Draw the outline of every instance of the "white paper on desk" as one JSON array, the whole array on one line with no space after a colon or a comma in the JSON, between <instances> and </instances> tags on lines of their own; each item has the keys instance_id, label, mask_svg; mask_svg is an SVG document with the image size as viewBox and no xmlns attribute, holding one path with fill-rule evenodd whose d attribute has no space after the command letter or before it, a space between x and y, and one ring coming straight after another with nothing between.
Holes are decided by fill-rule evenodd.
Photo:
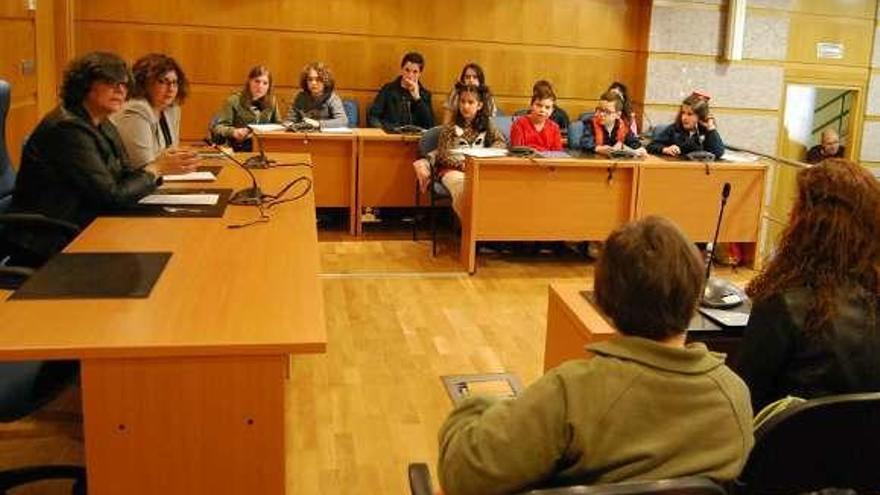
<instances>
[{"instance_id":1,"label":"white paper on desk","mask_svg":"<svg viewBox=\"0 0 880 495\"><path fill-rule=\"evenodd\" d=\"M460 153L460 154L477 158L502 157L507 156L507 150L503 148L493 148L480 147L476 148L470 148L453 150L456 153Z\"/></svg>"},{"instance_id":2,"label":"white paper on desk","mask_svg":"<svg viewBox=\"0 0 880 495\"><path fill-rule=\"evenodd\" d=\"M184 174L178 174L164 175L162 179L165 181L212 181L216 180L216 176L212 173L208 171L197 171Z\"/></svg>"},{"instance_id":3,"label":"white paper on desk","mask_svg":"<svg viewBox=\"0 0 880 495\"><path fill-rule=\"evenodd\" d=\"M190 194L163 194L159 193L149 195L141 199L138 203L148 205L203 205L207 206L216 205L219 199L219 194L213 194L198 193Z\"/></svg>"},{"instance_id":4,"label":"white paper on desk","mask_svg":"<svg viewBox=\"0 0 880 495\"><path fill-rule=\"evenodd\" d=\"M559 150L553 151L542 151L538 152L541 158L571 158L571 156L568 152Z\"/></svg>"},{"instance_id":5,"label":"white paper on desk","mask_svg":"<svg viewBox=\"0 0 880 495\"><path fill-rule=\"evenodd\" d=\"M723 161L735 163L752 163L758 161L759 157L751 153L731 150L727 149L724 153L722 160Z\"/></svg>"},{"instance_id":6,"label":"white paper on desk","mask_svg":"<svg viewBox=\"0 0 880 495\"><path fill-rule=\"evenodd\" d=\"M331 128L321 128L320 132L326 134L348 134L353 133L352 129L348 127L335 127Z\"/></svg>"},{"instance_id":7,"label":"white paper on desk","mask_svg":"<svg viewBox=\"0 0 880 495\"><path fill-rule=\"evenodd\" d=\"M250 124L247 126L255 132L261 133L283 131L287 129L281 124Z\"/></svg>"}]
</instances>

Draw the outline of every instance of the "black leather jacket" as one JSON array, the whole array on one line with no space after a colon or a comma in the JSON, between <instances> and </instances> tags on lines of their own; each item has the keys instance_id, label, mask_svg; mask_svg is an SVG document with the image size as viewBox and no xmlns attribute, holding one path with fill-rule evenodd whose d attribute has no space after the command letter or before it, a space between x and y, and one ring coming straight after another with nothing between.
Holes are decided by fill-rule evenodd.
<instances>
[{"instance_id":1,"label":"black leather jacket","mask_svg":"<svg viewBox=\"0 0 880 495\"><path fill-rule=\"evenodd\" d=\"M156 177L151 173L131 168L124 148L114 125L107 120L98 127L93 125L82 108L71 110L59 105L43 118L26 143L9 212L20 213L39 213L52 218L66 220L85 228L101 211L111 210L135 202L155 189ZM46 258L63 249L67 239L61 232L51 230L9 226L2 232L5 242L22 250Z\"/></svg>"},{"instance_id":2,"label":"black leather jacket","mask_svg":"<svg viewBox=\"0 0 880 495\"><path fill-rule=\"evenodd\" d=\"M734 369L748 385L752 396L753 409L757 413L764 406L787 395L810 398L837 394L880 391L880 328L877 317L878 298L864 293L862 289L848 288L839 290L836 299L836 312L827 331L807 335L803 329L804 316L812 298L812 292L804 287L786 291L754 305Z\"/></svg>"},{"instance_id":3,"label":"black leather jacket","mask_svg":"<svg viewBox=\"0 0 880 495\"><path fill-rule=\"evenodd\" d=\"M399 75L395 80L384 85L379 92L369 110L368 117L368 122L371 127L395 127L401 125L415 125L427 129L434 127L434 119L431 100L431 93L420 84L420 97L419 101L414 101L410 93L401 86L401 78Z\"/></svg>"}]
</instances>

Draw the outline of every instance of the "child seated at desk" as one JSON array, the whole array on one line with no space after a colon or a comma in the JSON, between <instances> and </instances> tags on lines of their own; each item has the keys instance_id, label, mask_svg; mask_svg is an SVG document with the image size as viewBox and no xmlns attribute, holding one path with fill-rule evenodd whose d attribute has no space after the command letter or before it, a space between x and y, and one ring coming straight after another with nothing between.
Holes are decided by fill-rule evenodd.
<instances>
[{"instance_id":1,"label":"child seated at desk","mask_svg":"<svg viewBox=\"0 0 880 495\"><path fill-rule=\"evenodd\" d=\"M247 79L242 90L229 96L215 118L212 134L216 142L228 141L235 151L252 151L253 147L250 125L257 124L280 123L280 118L273 90L272 74L266 66L255 66L249 71Z\"/></svg>"},{"instance_id":2,"label":"child seated at desk","mask_svg":"<svg viewBox=\"0 0 880 495\"><path fill-rule=\"evenodd\" d=\"M442 182L451 193L453 210L460 215L460 198L463 191L465 156L461 151L470 148L485 147L506 148L506 143L502 134L493 124L485 103L491 97L487 85L476 86L457 83L456 88L458 96L458 107L452 122L445 125L439 136L436 160Z\"/></svg>"},{"instance_id":3,"label":"child seated at desk","mask_svg":"<svg viewBox=\"0 0 880 495\"><path fill-rule=\"evenodd\" d=\"M511 126L511 146L526 146L539 151L562 151L562 143L560 127L550 117L554 109L556 98L555 94L549 86L536 86L535 91L532 96L529 114L517 118Z\"/></svg>"},{"instance_id":4,"label":"child seated at desk","mask_svg":"<svg viewBox=\"0 0 880 495\"><path fill-rule=\"evenodd\" d=\"M709 110L708 97L699 93L693 93L683 101L675 122L662 131L646 148L650 154L678 157L696 151L710 151L718 160L723 156L725 148L721 137L716 127L715 121Z\"/></svg>"},{"instance_id":5,"label":"child seated at desk","mask_svg":"<svg viewBox=\"0 0 880 495\"><path fill-rule=\"evenodd\" d=\"M592 118L584 121L584 131L579 145L584 151L608 157L614 150L621 150L625 147L636 152L637 156L643 157L647 154L637 136L632 132L628 123L622 116L624 106L622 98L616 93L608 91L600 97L600 101Z\"/></svg>"}]
</instances>

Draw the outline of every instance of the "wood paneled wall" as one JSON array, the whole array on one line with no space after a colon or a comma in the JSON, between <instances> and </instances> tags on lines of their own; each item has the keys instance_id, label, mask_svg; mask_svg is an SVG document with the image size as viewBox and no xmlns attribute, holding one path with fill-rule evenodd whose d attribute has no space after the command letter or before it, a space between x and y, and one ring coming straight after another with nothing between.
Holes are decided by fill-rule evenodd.
<instances>
[{"instance_id":1,"label":"wood paneled wall","mask_svg":"<svg viewBox=\"0 0 880 495\"><path fill-rule=\"evenodd\" d=\"M27 10L24 0L3 0L0 4L0 78L9 82L12 87L11 107L7 118L6 141L7 149L14 165L18 165L23 138L32 128L36 122L38 113L37 98L37 77L36 66L32 72L25 74L22 70L22 62L27 60L36 62L36 17L34 12Z\"/></svg>"},{"instance_id":2,"label":"wood paneled wall","mask_svg":"<svg viewBox=\"0 0 880 495\"><path fill-rule=\"evenodd\" d=\"M409 50L421 51L427 59L423 82L434 93L434 109L440 117L443 101L465 62L476 61L485 68L488 82L505 112L527 107L533 81L544 78L555 83L560 105L573 115L592 108L597 98L613 79L628 83L638 101L643 93L647 36L651 3L640 0L488 0L484 2L449 1L443 2L388 0L328 0L318 5L289 0L239 1L194 0L110 1L76 1L73 18L76 54L94 50L115 50L131 61L150 51L166 52L178 59L192 82L191 99L184 106L183 139L198 139L203 136L210 118L228 93L240 87L249 68L259 63L268 65L275 73L276 89L286 105L293 97L302 65L314 60L326 61L334 72L340 95L359 100L362 123L365 111L380 86L397 75L401 56Z\"/></svg>"}]
</instances>

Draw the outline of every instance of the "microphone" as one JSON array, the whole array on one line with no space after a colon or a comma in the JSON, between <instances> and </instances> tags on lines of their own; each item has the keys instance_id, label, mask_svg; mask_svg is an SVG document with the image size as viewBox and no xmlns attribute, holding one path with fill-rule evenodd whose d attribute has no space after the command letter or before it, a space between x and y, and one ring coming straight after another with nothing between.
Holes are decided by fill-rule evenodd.
<instances>
[{"instance_id":1,"label":"microphone","mask_svg":"<svg viewBox=\"0 0 880 495\"><path fill-rule=\"evenodd\" d=\"M745 300L739 289L729 281L723 279L711 277L711 271L714 260L717 243L724 211L731 191L731 184L725 181L722 191L720 208L718 218L711 248L708 254L703 294L700 304L705 307L723 309L727 309L735 307L741 304Z\"/></svg>"},{"instance_id":2,"label":"microphone","mask_svg":"<svg viewBox=\"0 0 880 495\"><path fill-rule=\"evenodd\" d=\"M249 188L242 189L233 193L228 201L229 204L238 205L258 206L262 204L265 196L259 186L256 177L247 166L232 155L226 152L221 148L205 137L204 142L213 149L217 151L226 158L236 164L246 172L252 181L252 186Z\"/></svg>"},{"instance_id":3,"label":"microphone","mask_svg":"<svg viewBox=\"0 0 880 495\"><path fill-rule=\"evenodd\" d=\"M257 132L251 125L247 125L255 142L256 142L259 154L248 158L243 165L246 168L269 168L275 161L270 159L266 156L262 141Z\"/></svg>"}]
</instances>

